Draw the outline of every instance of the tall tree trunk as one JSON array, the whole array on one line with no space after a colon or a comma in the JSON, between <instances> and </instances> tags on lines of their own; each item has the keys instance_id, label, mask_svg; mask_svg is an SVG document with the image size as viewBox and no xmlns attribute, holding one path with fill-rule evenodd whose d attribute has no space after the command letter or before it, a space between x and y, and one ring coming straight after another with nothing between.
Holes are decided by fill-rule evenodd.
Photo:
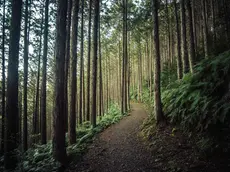
<instances>
[{"instance_id":1,"label":"tall tree trunk","mask_svg":"<svg viewBox=\"0 0 230 172\"><path fill-rule=\"evenodd\" d=\"M169 63L170 61L169 66L171 62L172 63L171 47L171 42L170 27L170 21L169 17L168 4L168 0L166 0L165 9L166 7L166 13L167 23L167 27L168 41L167 39L168 47L167 48L168 52L167 50L168 54L168 59L169 57L168 61Z\"/></svg>"},{"instance_id":2,"label":"tall tree trunk","mask_svg":"<svg viewBox=\"0 0 230 172\"><path fill-rule=\"evenodd\" d=\"M5 128L5 84L6 80L5 73L5 0L3 0L3 11L2 28L2 122L1 139L1 153L5 152L4 151L4 144Z\"/></svg>"},{"instance_id":3,"label":"tall tree trunk","mask_svg":"<svg viewBox=\"0 0 230 172\"><path fill-rule=\"evenodd\" d=\"M149 88L150 92L150 98L152 101L152 69L153 63L152 65L153 58L153 54L152 39L152 35L150 32L150 90Z\"/></svg>"},{"instance_id":4,"label":"tall tree trunk","mask_svg":"<svg viewBox=\"0 0 230 172\"><path fill-rule=\"evenodd\" d=\"M85 71L83 66L83 70L82 73L83 71L82 76L82 85L83 89L82 98L82 110L83 108L82 112L83 118L83 122L87 121L86 120L86 115L85 111L86 113L85 109L86 105L85 104ZM83 62L84 64L84 59Z\"/></svg>"},{"instance_id":5,"label":"tall tree trunk","mask_svg":"<svg viewBox=\"0 0 230 172\"><path fill-rule=\"evenodd\" d=\"M205 57L206 59L209 55L208 42L208 28L207 24L206 9L207 11L206 7L206 3L205 1L207 0L203 0L202 3L202 7L203 7L202 11L203 19L203 27L204 43L204 49Z\"/></svg>"},{"instance_id":6,"label":"tall tree trunk","mask_svg":"<svg viewBox=\"0 0 230 172\"><path fill-rule=\"evenodd\" d=\"M55 82L55 95L54 114L53 135L53 150L54 158L64 165L67 163L66 147L65 142L65 125L64 121L65 117L64 112L64 89L65 73L64 75L65 67L65 62L66 32L66 23L68 0L58 0L57 20L56 21L56 40L55 53L56 67L55 71L56 75Z\"/></svg>"},{"instance_id":7,"label":"tall tree trunk","mask_svg":"<svg viewBox=\"0 0 230 172\"><path fill-rule=\"evenodd\" d=\"M79 0L75 0L73 1L72 16L72 21L71 25L72 29L71 36L70 44L71 46L70 50L71 66L71 87L70 96L71 94L70 103L70 108L69 123L70 121L69 128L69 143L72 144L76 143L76 101L77 88L76 84L77 80L76 72L77 62L77 46L78 20L79 2Z\"/></svg>"},{"instance_id":8,"label":"tall tree trunk","mask_svg":"<svg viewBox=\"0 0 230 172\"><path fill-rule=\"evenodd\" d=\"M5 120L6 128L5 145L4 164L6 169L13 169L16 167L17 161L17 154L14 150L18 148L19 142L19 136L18 138L19 131L19 127L18 94L18 74L19 52L19 44L20 36L21 18L22 4L22 0L12 0L12 11L11 20L10 33L9 52L7 81L6 108L6 122Z\"/></svg>"},{"instance_id":9,"label":"tall tree trunk","mask_svg":"<svg viewBox=\"0 0 230 172\"><path fill-rule=\"evenodd\" d=\"M154 39L155 57L154 80L154 109L156 117L156 120L158 124L162 122L164 119L162 109L161 99L160 82L160 74L161 70L160 61L160 55L159 38L159 32L158 15L158 8L159 2L155 0L152 0L153 16L153 33Z\"/></svg>"},{"instance_id":10,"label":"tall tree trunk","mask_svg":"<svg viewBox=\"0 0 230 172\"><path fill-rule=\"evenodd\" d=\"M93 62L92 60L93 67L92 74L93 72L92 81L92 113L91 111L92 119L92 126L95 127L96 127L96 105L97 105L96 101L97 83L97 68L98 50L98 37L99 15L100 14L99 9L100 5L99 0L95 0L94 3L94 25L93 46L94 44L93 51Z\"/></svg>"},{"instance_id":11,"label":"tall tree trunk","mask_svg":"<svg viewBox=\"0 0 230 172\"><path fill-rule=\"evenodd\" d=\"M229 27L230 22L229 21L230 19L228 10L229 10L228 4L230 4L225 0L223 2L224 8L224 12L225 26L226 37L228 46L226 47L230 48L230 44L229 46L230 42L230 34L229 29L230 25ZM207 6L207 3L206 4ZM207 11L207 8L206 9Z\"/></svg>"},{"instance_id":12,"label":"tall tree trunk","mask_svg":"<svg viewBox=\"0 0 230 172\"><path fill-rule=\"evenodd\" d=\"M101 44L101 23L100 14L99 16L99 30L98 35L99 39L98 44L99 42L99 77L100 75L99 80L100 78L99 85L99 116L102 116L103 114L103 86L102 77L103 79L102 72L102 59Z\"/></svg>"},{"instance_id":13,"label":"tall tree trunk","mask_svg":"<svg viewBox=\"0 0 230 172\"><path fill-rule=\"evenodd\" d=\"M193 69L195 58L195 44L194 37L193 22L192 15L191 0L187 0L187 4L188 16L189 32L189 36L190 40L189 38L190 43L189 41L190 51L189 61L190 63L190 69L191 73L193 73Z\"/></svg>"},{"instance_id":14,"label":"tall tree trunk","mask_svg":"<svg viewBox=\"0 0 230 172\"><path fill-rule=\"evenodd\" d=\"M193 25L194 37L195 51L196 53L197 51L197 31L196 27L197 19L196 21L197 17L196 19L195 8L195 1L193 0L191 1L192 5L192 15Z\"/></svg>"},{"instance_id":15,"label":"tall tree trunk","mask_svg":"<svg viewBox=\"0 0 230 172\"><path fill-rule=\"evenodd\" d=\"M189 64L188 55L187 40L186 34L187 32L186 25L186 21L185 6L185 0L180 0L181 12L181 21L182 41L183 57L183 73L185 74L189 72Z\"/></svg>"},{"instance_id":16,"label":"tall tree trunk","mask_svg":"<svg viewBox=\"0 0 230 172\"><path fill-rule=\"evenodd\" d=\"M42 11L42 19L40 27L40 31L39 46L38 64L38 66L37 80L36 87L36 91L35 106L33 120L33 132L31 133L35 134L38 134L39 132L39 121L38 123L39 115L39 96L40 80L40 69L41 57L42 45L42 41L43 25L43 8Z\"/></svg>"},{"instance_id":17,"label":"tall tree trunk","mask_svg":"<svg viewBox=\"0 0 230 172\"><path fill-rule=\"evenodd\" d=\"M181 79L182 77L182 62L181 58L182 60L181 55L181 37L179 23L178 14L177 1L175 0L174 1L175 14L176 20L176 24L177 40L177 71L178 79Z\"/></svg>"},{"instance_id":18,"label":"tall tree trunk","mask_svg":"<svg viewBox=\"0 0 230 172\"><path fill-rule=\"evenodd\" d=\"M45 24L44 29L43 48L43 59L42 76L42 80L41 97L41 104L40 113L41 123L40 121L41 127L41 144L46 144L47 142L47 133L46 128L47 130L46 112L46 92L47 74L47 58L48 40L48 33L49 11L49 0L46 0L45 5Z\"/></svg>"},{"instance_id":19,"label":"tall tree trunk","mask_svg":"<svg viewBox=\"0 0 230 172\"><path fill-rule=\"evenodd\" d=\"M65 88L64 100L65 106L64 104L65 114L65 130L67 133L68 129L68 79L69 67L70 51L70 36L71 22L71 18L72 4L72 0L68 0L68 4L67 21L67 25L66 30L67 28L66 43L66 48L65 52L66 50L65 57L65 83L64 88L65 86L64 90Z\"/></svg>"},{"instance_id":20,"label":"tall tree trunk","mask_svg":"<svg viewBox=\"0 0 230 172\"><path fill-rule=\"evenodd\" d=\"M24 87L23 97L24 111L23 109L24 114L23 119L23 151L26 151L28 148L28 129L27 120L28 116L27 107L27 93L28 75L28 46L29 42L28 25L28 0L26 0L25 5L25 13L24 30L24 84L23 89Z\"/></svg>"},{"instance_id":21,"label":"tall tree trunk","mask_svg":"<svg viewBox=\"0 0 230 172\"><path fill-rule=\"evenodd\" d=\"M83 92L83 78L84 62L84 58L83 60L84 52L84 0L82 0L81 3L81 50L80 67L80 92L79 97L80 95L79 102L79 124L82 124L82 108Z\"/></svg>"},{"instance_id":22,"label":"tall tree trunk","mask_svg":"<svg viewBox=\"0 0 230 172\"><path fill-rule=\"evenodd\" d=\"M89 17L88 32L88 57L87 72L88 72L87 77L87 100L86 115L86 120L89 121L90 119L90 70L91 54L91 25L92 9L92 0L89 0Z\"/></svg>"},{"instance_id":23,"label":"tall tree trunk","mask_svg":"<svg viewBox=\"0 0 230 172\"><path fill-rule=\"evenodd\" d=\"M125 113L127 110L127 0L123 0L123 67L122 71L123 69L122 76L122 106L121 110L122 108L122 113Z\"/></svg>"},{"instance_id":24,"label":"tall tree trunk","mask_svg":"<svg viewBox=\"0 0 230 172\"><path fill-rule=\"evenodd\" d=\"M216 42L216 20L215 5L215 0L211 0L211 7L212 21L213 36L213 48L215 52Z\"/></svg>"}]
</instances>

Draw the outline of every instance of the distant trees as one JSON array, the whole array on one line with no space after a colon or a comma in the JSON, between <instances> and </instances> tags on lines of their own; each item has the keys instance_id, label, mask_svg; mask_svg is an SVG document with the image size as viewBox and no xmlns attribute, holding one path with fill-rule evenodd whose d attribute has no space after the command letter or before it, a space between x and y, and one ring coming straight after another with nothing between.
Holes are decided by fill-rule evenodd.
<instances>
[{"instance_id":1,"label":"distant trees","mask_svg":"<svg viewBox=\"0 0 230 172\"><path fill-rule=\"evenodd\" d=\"M110 106L118 103L122 113L127 113L129 109L129 99L135 99L153 104L157 121L161 123L164 119L161 102L161 87L177 79L181 79L188 73L192 73L195 64L202 59L229 49L230 35L230 22L229 0L191 0L139 1L123 0L118 2L93 0L36 1L28 0L12 0L12 3L4 0L0 2L0 18L1 22L0 31L1 80L0 84L1 114L1 153L5 152L5 168L12 168L16 166L16 152L30 148L37 144L47 144L54 133L53 144L54 157L63 163L66 155L65 134L68 133L68 145L75 144L77 140L76 132L79 124L84 126L90 122L94 128L102 116L112 111ZM175 77L170 75L175 73Z\"/></svg>"}]
</instances>

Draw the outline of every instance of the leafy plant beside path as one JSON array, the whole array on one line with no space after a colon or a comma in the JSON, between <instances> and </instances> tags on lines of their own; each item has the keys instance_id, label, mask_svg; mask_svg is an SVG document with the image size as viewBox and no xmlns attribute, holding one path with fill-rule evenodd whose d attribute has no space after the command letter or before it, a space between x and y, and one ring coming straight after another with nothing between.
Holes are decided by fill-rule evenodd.
<instances>
[{"instance_id":1,"label":"leafy plant beside path","mask_svg":"<svg viewBox=\"0 0 230 172\"><path fill-rule=\"evenodd\" d=\"M68 146L67 149L68 154L71 159L72 160L81 158L81 157L87 149L88 145L93 141L94 136L98 133L102 131L109 126L119 121L125 116L120 113L120 110L117 104L112 104L109 109L108 113L104 115L101 119L98 119L99 122L95 128L92 128L89 122L85 122L83 125L78 127L77 130L77 143L73 145ZM57 170L60 166L60 164L56 161L54 159L52 155L52 144L50 140L46 145L35 145L35 148L31 148L26 152L22 155L22 159L20 159L20 162L17 168L17 171L34 172L46 172L57 171ZM1 160L3 164L3 156ZM1 171L1 166L0 169Z\"/></svg>"}]
</instances>

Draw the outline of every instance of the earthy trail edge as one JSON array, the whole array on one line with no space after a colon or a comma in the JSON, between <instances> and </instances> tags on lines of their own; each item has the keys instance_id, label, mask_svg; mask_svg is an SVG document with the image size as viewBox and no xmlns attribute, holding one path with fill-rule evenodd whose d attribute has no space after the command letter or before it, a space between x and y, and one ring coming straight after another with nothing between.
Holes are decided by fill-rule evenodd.
<instances>
[{"instance_id":1,"label":"earthy trail edge","mask_svg":"<svg viewBox=\"0 0 230 172\"><path fill-rule=\"evenodd\" d=\"M151 154L151 151L147 150L147 148L138 136L139 130L140 132L140 127L143 121L147 116L147 114L140 104L132 104L132 108L131 115L124 118L117 124L111 126L102 133L98 135L81 161L76 164L71 165L68 171L93 172L136 172L140 171L145 172L156 171L153 166L154 162L153 163L154 159Z\"/></svg>"}]
</instances>

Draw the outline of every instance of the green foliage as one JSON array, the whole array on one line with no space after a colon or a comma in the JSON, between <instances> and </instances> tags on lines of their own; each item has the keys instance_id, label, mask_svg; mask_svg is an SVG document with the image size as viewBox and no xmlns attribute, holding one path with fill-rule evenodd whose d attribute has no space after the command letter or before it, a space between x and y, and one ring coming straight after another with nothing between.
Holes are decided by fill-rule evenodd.
<instances>
[{"instance_id":1,"label":"green foliage","mask_svg":"<svg viewBox=\"0 0 230 172\"><path fill-rule=\"evenodd\" d=\"M216 57L203 60L199 64L195 66L195 71L194 75L189 74L184 77L181 81L177 81L171 85L170 85L168 89L163 92L162 97L163 104L165 115L169 118L172 123L179 124L184 131L193 132L207 132L211 134L216 134L214 128L218 126L220 129L226 127L229 123L229 115L230 105L229 101L228 94L230 94L229 86L230 80L229 76L230 72L230 52L226 52Z\"/></svg>"},{"instance_id":2,"label":"green foliage","mask_svg":"<svg viewBox=\"0 0 230 172\"><path fill-rule=\"evenodd\" d=\"M119 105L115 104L111 104L109 109L107 113L102 117L97 119L99 120L98 124L97 124L96 128L92 128L90 122L86 122L77 128L77 143L73 145L67 147L67 152L70 157L75 159L79 159L87 149L88 145L92 142L95 135L96 134L102 131L112 124L116 123L123 117L125 116L120 113ZM59 163L53 159L52 152L52 143L51 141L44 145L35 145L35 148L31 148L25 153L20 156L22 159L19 160L20 162L16 171L34 172L38 172L57 171L58 167L60 167ZM3 160L3 157L0 159Z\"/></svg>"},{"instance_id":3,"label":"green foliage","mask_svg":"<svg viewBox=\"0 0 230 172\"><path fill-rule=\"evenodd\" d=\"M228 51L215 57L211 57L203 60L194 67L194 74L187 74L180 80L176 80L176 69L171 66L172 68L165 66L161 74L161 80L162 98L163 110L166 117L171 123L176 125L191 136L196 136L196 143L200 150L205 152L208 150L212 150L218 146L223 138L227 138L223 131L229 131L230 117L230 52ZM143 131L143 135L148 138L154 133L155 125L155 121L150 119L144 124ZM143 102L153 106L152 101L149 101L149 92L144 90L143 93L143 99L147 99Z\"/></svg>"},{"instance_id":4,"label":"green foliage","mask_svg":"<svg viewBox=\"0 0 230 172\"><path fill-rule=\"evenodd\" d=\"M177 81L177 66L175 62L171 65L170 63L165 63L163 67L163 69L161 73L161 86L162 90L164 90L169 86L175 82L176 79Z\"/></svg>"},{"instance_id":5,"label":"green foliage","mask_svg":"<svg viewBox=\"0 0 230 172\"><path fill-rule=\"evenodd\" d=\"M140 133L142 137L146 140L150 140L152 136L156 133L156 121L154 117L152 116L151 116L145 120L141 127L141 133Z\"/></svg>"}]
</instances>

